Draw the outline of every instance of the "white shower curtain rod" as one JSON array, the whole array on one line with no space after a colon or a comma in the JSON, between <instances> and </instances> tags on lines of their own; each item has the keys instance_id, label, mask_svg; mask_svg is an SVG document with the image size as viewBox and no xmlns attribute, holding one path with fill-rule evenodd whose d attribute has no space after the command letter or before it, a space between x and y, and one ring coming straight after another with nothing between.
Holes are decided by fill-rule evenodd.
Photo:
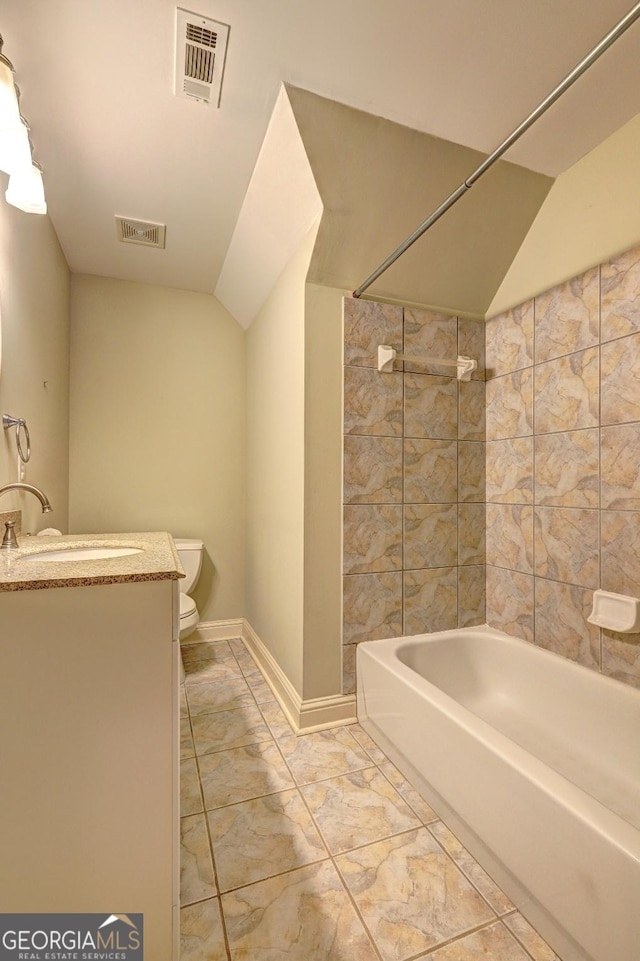
<instances>
[{"instance_id":1,"label":"white shower curtain rod","mask_svg":"<svg viewBox=\"0 0 640 961\"><path fill-rule=\"evenodd\" d=\"M640 16L640 3L639 1L573 69L564 79L538 106L428 218L353 292L353 297L358 298L418 239L472 187L477 181L564 93Z\"/></svg>"}]
</instances>

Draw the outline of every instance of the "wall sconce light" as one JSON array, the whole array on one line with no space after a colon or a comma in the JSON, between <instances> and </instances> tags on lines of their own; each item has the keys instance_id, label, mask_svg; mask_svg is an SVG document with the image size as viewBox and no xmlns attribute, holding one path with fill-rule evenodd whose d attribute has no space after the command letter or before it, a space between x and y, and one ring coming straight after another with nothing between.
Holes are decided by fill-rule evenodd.
<instances>
[{"instance_id":1,"label":"wall sconce light","mask_svg":"<svg viewBox=\"0 0 640 961\"><path fill-rule=\"evenodd\" d=\"M29 126L20 113L19 91L14 82L14 67L2 52L3 39L0 35L0 171L9 174L9 183L5 195L7 202L28 213L46 214L47 209L44 193L41 166L32 159L32 147L29 137Z\"/></svg>"}]
</instances>

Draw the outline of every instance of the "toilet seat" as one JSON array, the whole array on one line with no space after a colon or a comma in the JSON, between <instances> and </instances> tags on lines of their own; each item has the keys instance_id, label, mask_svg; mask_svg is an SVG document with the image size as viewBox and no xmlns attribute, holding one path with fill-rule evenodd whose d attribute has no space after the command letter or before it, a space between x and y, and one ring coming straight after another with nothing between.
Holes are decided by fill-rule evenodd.
<instances>
[{"instance_id":1,"label":"toilet seat","mask_svg":"<svg viewBox=\"0 0 640 961\"><path fill-rule=\"evenodd\" d=\"M180 620L190 617L196 612L196 603L191 597L181 592L179 596L180 602Z\"/></svg>"}]
</instances>

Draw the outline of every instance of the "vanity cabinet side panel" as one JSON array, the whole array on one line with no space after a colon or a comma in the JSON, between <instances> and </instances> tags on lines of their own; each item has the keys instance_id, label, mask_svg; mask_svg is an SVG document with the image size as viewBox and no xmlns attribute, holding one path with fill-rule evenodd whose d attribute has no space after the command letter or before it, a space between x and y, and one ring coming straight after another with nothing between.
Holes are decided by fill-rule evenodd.
<instances>
[{"instance_id":1,"label":"vanity cabinet side panel","mask_svg":"<svg viewBox=\"0 0 640 961\"><path fill-rule=\"evenodd\" d=\"M164 961L172 959L175 873L175 788L177 765L175 738L176 645L172 638L174 581L155 581L0 593L0 851L0 903L4 912L70 912L143 913L146 957Z\"/></svg>"}]
</instances>

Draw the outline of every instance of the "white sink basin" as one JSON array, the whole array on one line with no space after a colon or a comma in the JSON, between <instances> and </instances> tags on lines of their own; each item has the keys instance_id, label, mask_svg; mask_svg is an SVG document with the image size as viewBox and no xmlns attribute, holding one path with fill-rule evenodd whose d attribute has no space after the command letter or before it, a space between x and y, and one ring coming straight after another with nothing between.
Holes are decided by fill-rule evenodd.
<instances>
[{"instance_id":1,"label":"white sink basin","mask_svg":"<svg viewBox=\"0 0 640 961\"><path fill-rule=\"evenodd\" d=\"M141 549L133 547L127 547L91 546L92 547L64 548L30 554L20 558L24 561L40 563L107 559L142 553Z\"/></svg>"}]
</instances>

